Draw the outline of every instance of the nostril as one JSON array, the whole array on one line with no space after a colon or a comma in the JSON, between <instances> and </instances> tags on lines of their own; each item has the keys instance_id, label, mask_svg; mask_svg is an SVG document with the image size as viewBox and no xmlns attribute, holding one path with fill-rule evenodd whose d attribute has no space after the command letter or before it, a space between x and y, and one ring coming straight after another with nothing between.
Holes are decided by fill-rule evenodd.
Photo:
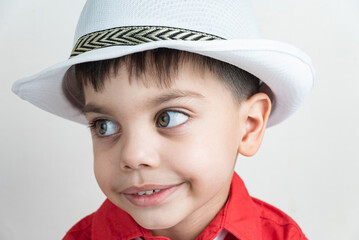
<instances>
[{"instance_id":1,"label":"nostril","mask_svg":"<svg viewBox=\"0 0 359 240\"><path fill-rule=\"evenodd\" d=\"M129 166L127 165L126 165L123 167L127 170L133 169Z\"/></svg>"},{"instance_id":2,"label":"nostril","mask_svg":"<svg viewBox=\"0 0 359 240\"><path fill-rule=\"evenodd\" d=\"M150 165L148 164L141 164L137 165L133 165L135 166L128 165L124 165L124 169L127 170L133 170L143 168L150 167Z\"/></svg>"},{"instance_id":3,"label":"nostril","mask_svg":"<svg viewBox=\"0 0 359 240\"><path fill-rule=\"evenodd\" d=\"M150 167L150 165L148 164L140 164L139 167Z\"/></svg>"}]
</instances>

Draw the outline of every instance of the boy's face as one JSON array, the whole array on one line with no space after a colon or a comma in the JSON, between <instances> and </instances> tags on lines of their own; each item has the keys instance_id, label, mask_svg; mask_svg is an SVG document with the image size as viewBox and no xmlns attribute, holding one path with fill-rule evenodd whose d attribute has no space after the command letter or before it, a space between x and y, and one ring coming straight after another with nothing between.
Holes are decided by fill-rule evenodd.
<instances>
[{"instance_id":1,"label":"boy's face","mask_svg":"<svg viewBox=\"0 0 359 240\"><path fill-rule=\"evenodd\" d=\"M207 225L226 202L237 155L238 144L242 136L241 105L235 102L230 92L216 77L206 70L202 73L185 64L180 69L173 85L168 88L161 88L153 84L146 87L134 78L129 81L129 76L125 68L121 68L117 75L113 75L106 81L102 91L97 92L89 85L85 87L85 97L86 101L85 112L88 121L92 123L95 176L102 191L113 203L127 212L142 226L155 232L159 229L170 229L177 226L203 224ZM142 77L155 82L152 75L148 74Z\"/></svg>"}]
</instances>

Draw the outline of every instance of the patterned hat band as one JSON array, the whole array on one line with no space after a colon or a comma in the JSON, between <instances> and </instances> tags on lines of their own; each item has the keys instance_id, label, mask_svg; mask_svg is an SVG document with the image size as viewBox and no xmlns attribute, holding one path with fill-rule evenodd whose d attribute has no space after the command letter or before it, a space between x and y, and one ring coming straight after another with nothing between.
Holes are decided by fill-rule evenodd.
<instances>
[{"instance_id":1,"label":"patterned hat band","mask_svg":"<svg viewBox=\"0 0 359 240\"><path fill-rule=\"evenodd\" d=\"M163 40L173 40L196 41L224 40L224 38L202 32L179 28L158 26L128 26L124 27L119 27L93 32L85 35L79 38L74 47L70 56L70 58L74 57L88 51L106 47L117 46L125 46L134 45Z\"/></svg>"}]
</instances>

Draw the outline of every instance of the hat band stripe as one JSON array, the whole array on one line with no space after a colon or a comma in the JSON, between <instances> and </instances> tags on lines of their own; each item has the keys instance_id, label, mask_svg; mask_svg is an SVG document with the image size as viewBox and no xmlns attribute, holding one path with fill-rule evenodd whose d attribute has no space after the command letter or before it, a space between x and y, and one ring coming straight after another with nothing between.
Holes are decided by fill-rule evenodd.
<instances>
[{"instance_id":1,"label":"hat band stripe","mask_svg":"<svg viewBox=\"0 0 359 240\"><path fill-rule=\"evenodd\" d=\"M123 46L136 45L155 41L166 40L202 41L219 40L224 40L224 38L202 32L179 28L156 26L129 26L125 27L120 27L108 29L87 34L78 39L71 53L70 58L81 54L85 52L101 48L115 46Z\"/></svg>"}]
</instances>

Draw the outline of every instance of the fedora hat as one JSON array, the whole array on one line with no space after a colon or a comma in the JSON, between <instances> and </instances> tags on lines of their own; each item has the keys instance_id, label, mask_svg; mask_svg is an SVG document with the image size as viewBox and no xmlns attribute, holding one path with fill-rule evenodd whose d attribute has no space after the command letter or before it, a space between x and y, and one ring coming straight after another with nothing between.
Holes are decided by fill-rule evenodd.
<instances>
[{"instance_id":1,"label":"fedora hat","mask_svg":"<svg viewBox=\"0 0 359 240\"><path fill-rule=\"evenodd\" d=\"M250 0L100 0L88 0L83 9L77 25L73 47L69 58L46 69L35 75L16 81L12 88L13 92L25 100L44 110L70 120L86 124L87 122L81 110L73 106L64 93L62 85L64 77L74 78L72 66L79 63L115 58L134 53L159 48L167 48L181 50L200 54L232 64L258 77L263 82L262 91L267 92L271 97L273 107L267 126L273 126L284 120L297 110L309 93L312 87L314 79L314 70L309 57L300 50L293 46L285 43L261 38Z\"/></svg>"}]
</instances>

